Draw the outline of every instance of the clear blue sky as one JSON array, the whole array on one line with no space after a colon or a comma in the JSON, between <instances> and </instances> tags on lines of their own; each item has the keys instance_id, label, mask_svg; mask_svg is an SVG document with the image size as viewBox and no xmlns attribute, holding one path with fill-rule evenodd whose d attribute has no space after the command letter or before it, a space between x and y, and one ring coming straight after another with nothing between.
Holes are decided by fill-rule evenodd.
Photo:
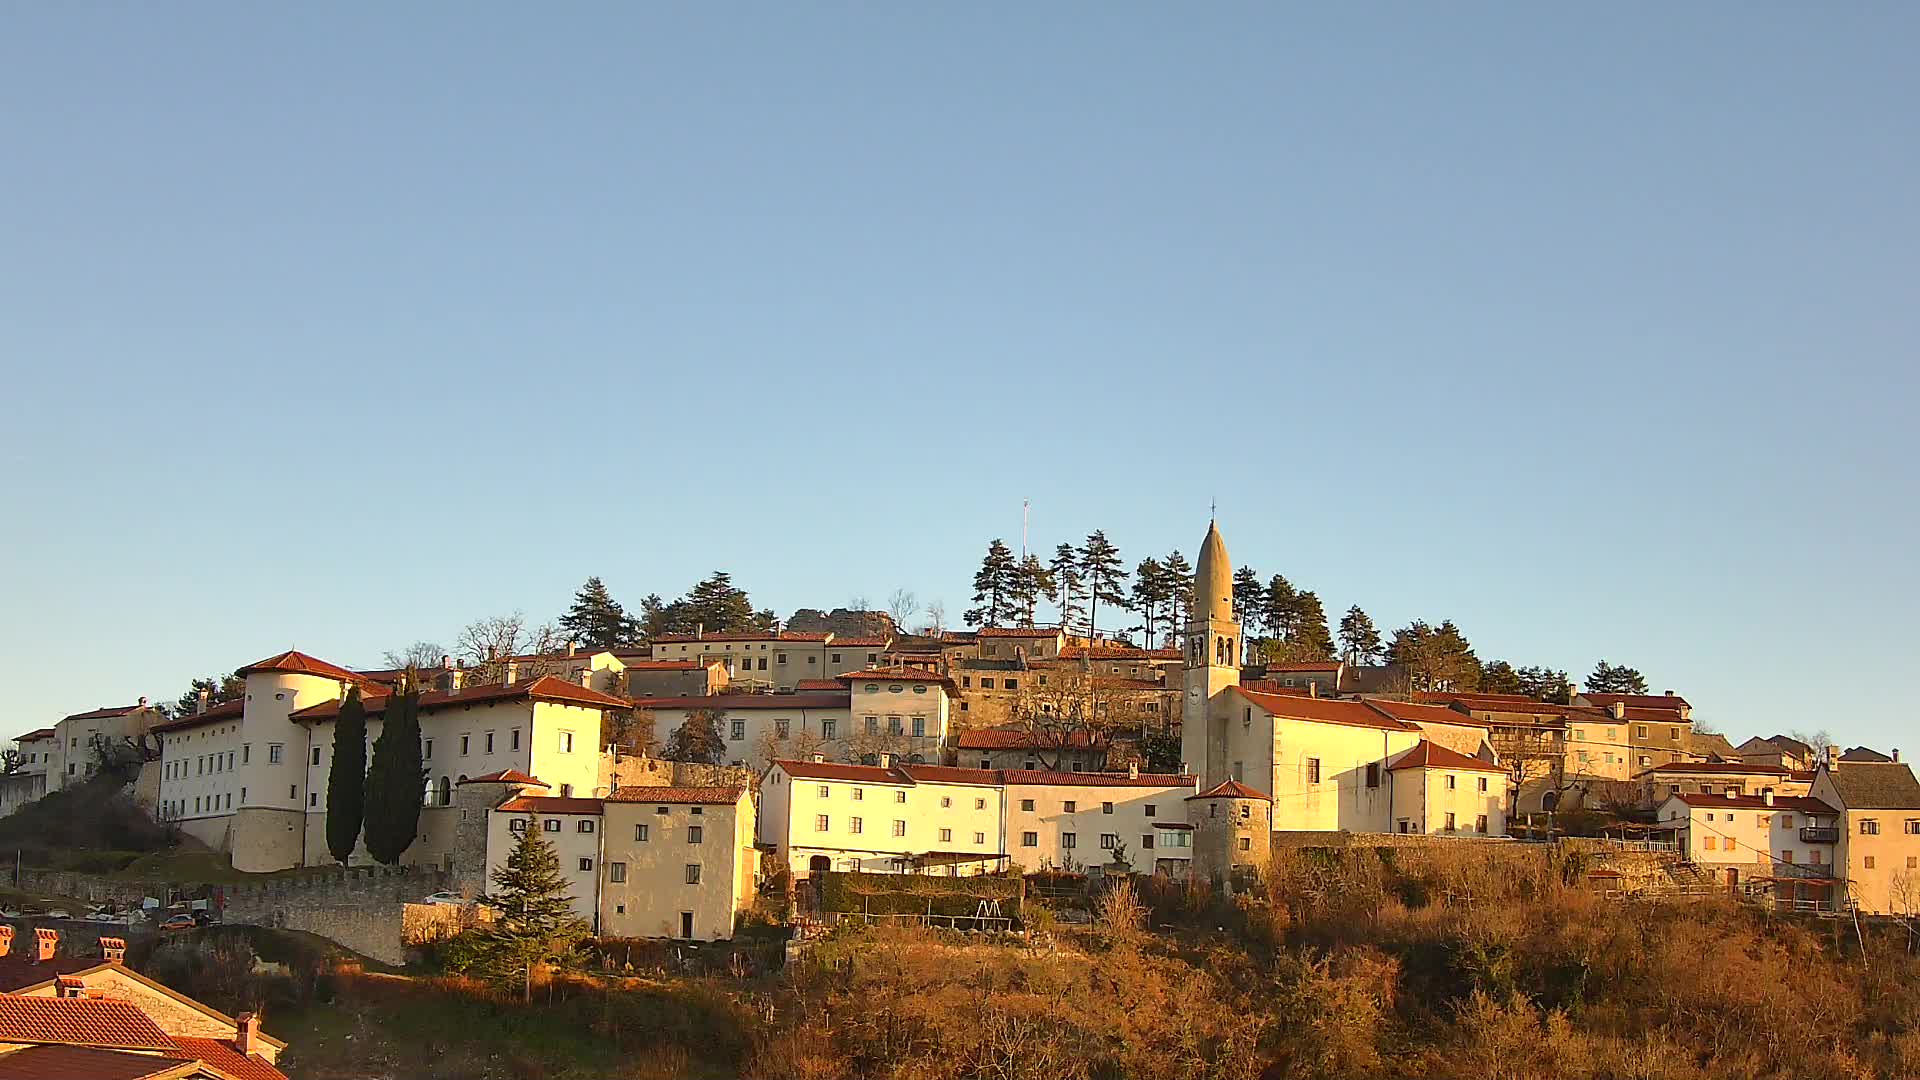
<instances>
[{"instance_id":1,"label":"clear blue sky","mask_svg":"<svg viewBox=\"0 0 1920 1080\"><path fill-rule=\"evenodd\" d=\"M205 5L12 4L0 17L0 456L6 479L0 533L1 720L22 731L84 707L177 694L188 680L293 646L350 665L497 611L552 617L589 573L631 605L722 568L779 613L910 588L959 614L987 538L1018 540L1023 496L1041 549L1104 527L1129 560L1198 545L1213 498L1234 559L1317 590L1334 614L1357 601L1383 625L1454 618L1485 657L1589 671L1597 658L1633 664L1733 735L1823 726L1844 742L1920 746L1906 698L1916 597L1913 425L1920 333L1920 11L1908 4L1719 4L1578 13L1535 5L953 5L938 13L892 5L309 6Z\"/></svg>"}]
</instances>

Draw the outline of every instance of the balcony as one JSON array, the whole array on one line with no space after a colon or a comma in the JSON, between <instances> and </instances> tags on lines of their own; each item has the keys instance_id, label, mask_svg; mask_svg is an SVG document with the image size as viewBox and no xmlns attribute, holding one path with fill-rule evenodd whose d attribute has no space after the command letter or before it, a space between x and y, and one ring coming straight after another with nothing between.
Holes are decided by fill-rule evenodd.
<instances>
[{"instance_id":1,"label":"balcony","mask_svg":"<svg viewBox=\"0 0 1920 1080\"><path fill-rule=\"evenodd\" d=\"M1839 836L1839 831L1837 827L1804 827L1799 830L1800 842L1811 844L1834 844L1838 842Z\"/></svg>"}]
</instances>

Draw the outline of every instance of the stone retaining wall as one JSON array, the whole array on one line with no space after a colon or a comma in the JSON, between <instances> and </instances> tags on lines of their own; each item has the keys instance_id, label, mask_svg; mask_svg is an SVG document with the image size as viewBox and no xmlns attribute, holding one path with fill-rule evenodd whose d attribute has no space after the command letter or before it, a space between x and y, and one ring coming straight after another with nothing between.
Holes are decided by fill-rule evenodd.
<instances>
[{"instance_id":1,"label":"stone retaining wall","mask_svg":"<svg viewBox=\"0 0 1920 1080\"><path fill-rule=\"evenodd\" d=\"M306 875L229 887L223 919L228 922L304 931L327 938L347 948L384 963L402 965L408 959L403 937L406 903L444 887L447 875L434 869L414 867L347 868L326 875Z\"/></svg>"}]
</instances>

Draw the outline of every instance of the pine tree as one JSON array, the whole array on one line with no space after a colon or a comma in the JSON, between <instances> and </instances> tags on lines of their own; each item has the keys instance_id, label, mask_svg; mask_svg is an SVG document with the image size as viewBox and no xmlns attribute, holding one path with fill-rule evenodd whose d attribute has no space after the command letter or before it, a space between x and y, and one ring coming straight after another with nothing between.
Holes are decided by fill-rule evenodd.
<instances>
[{"instance_id":1,"label":"pine tree","mask_svg":"<svg viewBox=\"0 0 1920 1080\"><path fill-rule=\"evenodd\" d=\"M1518 672L1506 660L1497 660L1486 663L1483 667L1479 687L1482 693L1519 694L1523 692Z\"/></svg>"},{"instance_id":2,"label":"pine tree","mask_svg":"<svg viewBox=\"0 0 1920 1080\"><path fill-rule=\"evenodd\" d=\"M998 627L1011 622L1017 615L1015 599L1020 568L1010 550L1001 539L995 538L990 543L980 568L974 576L974 601L977 606L965 612L962 617L969 625Z\"/></svg>"},{"instance_id":3,"label":"pine tree","mask_svg":"<svg viewBox=\"0 0 1920 1080\"><path fill-rule=\"evenodd\" d=\"M1100 604L1104 602L1114 607L1124 609L1127 599L1123 589L1128 576L1117 548L1105 536L1103 530L1097 530L1088 536L1079 554L1081 570L1087 584L1091 600L1088 625L1090 637L1097 632L1097 617Z\"/></svg>"},{"instance_id":4,"label":"pine tree","mask_svg":"<svg viewBox=\"0 0 1920 1080\"><path fill-rule=\"evenodd\" d=\"M1299 632L1300 619L1299 598L1294 587L1283 575L1275 574L1268 584L1264 605L1266 630L1273 637L1291 646L1296 643Z\"/></svg>"},{"instance_id":5,"label":"pine tree","mask_svg":"<svg viewBox=\"0 0 1920 1080\"><path fill-rule=\"evenodd\" d=\"M1177 548L1162 560L1170 590L1170 604L1174 612L1171 632L1177 633L1190 617L1194 593L1194 569Z\"/></svg>"},{"instance_id":6,"label":"pine tree","mask_svg":"<svg viewBox=\"0 0 1920 1080\"><path fill-rule=\"evenodd\" d=\"M1404 667L1408 674L1410 687L1413 691L1471 691L1477 687L1481 669L1469 643L1449 619L1436 628L1418 620L1396 631L1387 651L1388 661Z\"/></svg>"},{"instance_id":7,"label":"pine tree","mask_svg":"<svg viewBox=\"0 0 1920 1080\"><path fill-rule=\"evenodd\" d=\"M1381 636L1370 617L1358 605L1351 607L1342 620L1340 626L1340 638L1343 652L1349 664L1357 666L1374 661L1380 656L1382 649Z\"/></svg>"},{"instance_id":8,"label":"pine tree","mask_svg":"<svg viewBox=\"0 0 1920 1080\"><path fill-rule=\"evenodd\" d=\"M577 593L569 610L558 621L561 630L573 641L592 649L607 649L633 644L639 637L639 626L612 597L599 577L589 578Z\"/></svg>"},{"instance_id":9,"label":"pine tree","mask_svg":"<svg viewBox=\"0 0 1920 1080\"><path fill-rule=\"evenodd\" d=\"M352 686L341 703L333 732L333 751L326 798L326 840L329 851L339 864L348 864L358 840L364 817L366 788L366 714L359 687Z\"/></svg>"},{"instance_id":10,"label":"pine tree","mask_svg":"<svg viewBox=\"0 0 1920 1080\"><path fill-rule=\"evenodd\" d=\"M418 716L419 689L416 675L410 671L403 679L402 687L389 697L380 736L374 743L372 762L366 773L364 837L368 852L379 862L393 866L416 838L426 775L421 754L421 737Z\"/></svg>"},{"instance_id":11,"label":"pine tree","mask_svg":"<svg viewBox=\"0 0 1920 1080\"><path fill-rule=\"evenodd\" d=\"M771 612L755 612L745 591L732 585L730 574L716 570L709 578L695 585L680 603L679 619L687 632L701 627L707 633L767 628L757 624L769 620Z\"/></svg>"},{"instance_id":12,"label":"pine tree","mask_svg":"<svg viewBox=\"0 0 1920 1080\"><path fill-rule=\"evenodd\" d=\"M1294 605L1294 636L1291 643L1297 660L1328 660L1334 657L1334 645L1322 603L1312 590L1303 590L1296 595Z\"/></svg>"},{"instance_id":13,"label":"pine tree","mask_svg":"<svg viewBox=\"0 0 1920 1080\"><path fill-rule=\"evenodd\" d=\"M1622 665L1612 665L1602 659L1584 684L1586 693L1647 694L1647 683L1643 675L1636 669Z\"/></svg>"},{"instance_id":14,"label":"pine tree","mask_svg":"<svg viewBox=\"0 0 1920 1080\"><path fill-rule=\"evenodd\" d=\"M671 733L662 756L668 760L692 763L719 764L725 754L726 746L719 727L719 716L711 710L697 709L689 712L681 724Z\"/></svg>"},{"instance_id":15,"label":"pine tree","mask_svg":"<svg viewBox=\"0 0 1920 1080\"><path fill-rule=\"evenodd\" d=\"M1536 666L1519 668L1515 674L1519 685L1518 692L1543 702L1565 705L1571 704L1571 681L1567 672Z\"/></svg>"},{"instance_id":16,"label":"pine tree","mask_svg":"<svg viewBox=\"0 0 1920 1080\"><path fill-rule=\"evenodd\" d=\"M1167 609L1172 593L1172 585L1160 561L1149 556L1137 565L1132 588L1132 607L1143 616L1147 648L1152 649L1155 643L1156 630L1163 615L1169 615Z\"/></svg>"},{"instance_id":17,"label":"pine tree","mask_svg":"<svg viewBox=\"0 0 1920 1080\"><path fill-rule=\"evenodd\" d=\"M490 874L492 888L480 901L495 910L495 923L484 932L480 967L483 974L496 983L519 982L529 998L533 967L566 955L591 933L588 924L574 913L570 891L554 847L544 839L536 819L528 818L506 862Z\"/></svg>"},{"instance_id":18,"label":"pine tree","mask_svg":"<svg viewBox=\"0 0 1920 1080\"><path fill-rule=\"evenodd\" d=\"M1250 637L1260 635L1269 625L1269 614L1266 592L1260 582L1258 573L1251 566L1243 566L1234 572L1232 583L1232 607L1236 619L1241 625L1245 634Z\"/></svg>"},{"instance_id":19,"label":"pine tree","mask_svg":"<svg viewBox=\"0 0 1920 1080\"><path fill-rule=\"evenodd\" d=\"M1017 567L1012 581L1010 598L1012 607L1024 627L1034 627L1039 601L1054 594L1055 588L1053 573L1034 554L1028 554Z\"/></svg>"},{"instance_id":20,"label":"pine tree","mask_svg":"<svg viewBox=\"0 0 1920 1080\"><path fill-rule=\"evenodd\" d=\"M230 673L223 676L192 679L188 690L183 693L171 707L164 707L172 717L181 718L195 714L199 707L199 693L204 690L208 693L207 707L242 698L245 692L245 679Z\"/></svg>"},{"instance_id":21,"label":"pine tree","mask_svg":"<svg viewBox=\"0 0 1920 1080\"><path fill-rule=\"evenodd\" d=\"M687 632L684 616L684 608L679 602L667 603L657 594L651 594L642 600L641 613L637 621L637 635L639 642L644 643L662 635Z\"/></svg>"},{"instance_id":22,"label":"pine tree","mask_svg":"<svg viewBox=\"0 0 1920 1080\"><path fill-rule=\"evenodd\" d=\"M1070 543L1060 543L1047 569L1054 587L1047 594L1060 613L1060 624L1065 633L1074 634L1081 625L1081 616L1085 610L1079 599L1082 594L1082 580L1079 555Z\"/></svg>"}]
</instances>

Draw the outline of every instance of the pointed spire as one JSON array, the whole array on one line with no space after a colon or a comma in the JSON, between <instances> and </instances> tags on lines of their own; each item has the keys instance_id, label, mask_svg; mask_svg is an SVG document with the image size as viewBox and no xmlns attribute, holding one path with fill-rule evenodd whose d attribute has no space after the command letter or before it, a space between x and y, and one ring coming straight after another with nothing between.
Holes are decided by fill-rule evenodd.
<instances>
[{"instance_id":1,"label":"pointed spire","mask_svg":"<svg viewBox=\"0 0 1920 1080\"><path fill-rule=\"evenodd\" d=\"M1196 622L1232 623L1232 565L1216 523L1210 521L1208 532L1203 540L1196 565L1192 618Z\"/></svg>"}]
</instances>

